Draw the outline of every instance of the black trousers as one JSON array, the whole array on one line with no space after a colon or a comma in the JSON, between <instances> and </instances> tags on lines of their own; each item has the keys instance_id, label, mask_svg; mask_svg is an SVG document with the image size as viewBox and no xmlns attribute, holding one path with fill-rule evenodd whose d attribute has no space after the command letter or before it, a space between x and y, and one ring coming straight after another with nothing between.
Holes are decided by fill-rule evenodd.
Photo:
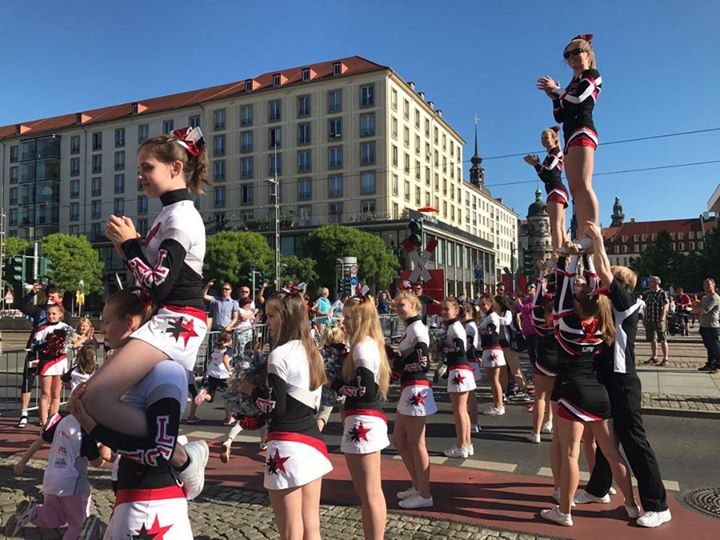
<instances>
[{"instance_id":1,"label":"black trousers","mask_svg":"<svg viewBox=\"0 0 720 540\"><path fill-rule=\"evenodd\" d=\"M643 425L641 410L641 384L637 374L614 374L606 378L601 379L607 388L611 403L615 435L622 447L633 473L637 480L640 499L644 510L659 512L667 509L666 493L660 473L656 457L648 441ZM609 464L598 447L596 454L596 463L585 489L588 493L600 497L607 493L612 483L612 474Z\"/></svg>"},{"instance_id":2,"label":"black trousers","mask_svg":"<svg viewBox=\"0 0 720 540\"><path fill-rule=\"evenodd\" d=\"M716 368L720 368L720 328L700 327L699 332L708 354L707 364Z\"/></svg>"}]
</instances>

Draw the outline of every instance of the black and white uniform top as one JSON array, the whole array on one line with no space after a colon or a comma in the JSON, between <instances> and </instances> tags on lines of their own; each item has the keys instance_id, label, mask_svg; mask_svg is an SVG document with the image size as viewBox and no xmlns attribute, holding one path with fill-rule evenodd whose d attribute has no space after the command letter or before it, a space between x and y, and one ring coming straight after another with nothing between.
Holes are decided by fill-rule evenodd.
<instances>
[{"instance_id":1,"label":"black and white uniform top","mask_svg":"<svg viewBox=\"0 0 720 540\"><path fill-rule=\"evenodd\" d=\"M402 387L406 386L416 384L416 381L427 381L426 375L429 369L429 344L430 340L429 333L427 326L423 323L420 315L405 320L406 325L405 330L399 343L400 358L399 358L396 371L401 372L400 379Z\"/></svg>"},{"instance_id":2,"label":"black and white uniform top","mask_svg":"<svg viewBox=\"0 0 720 540\"><path fill-rule=\"evenodd\" d=\"M572 79L564 90L558 88L554 89L553 108L553 114L556 121L562 124L566 148L576 138L583 135L587 136L597 144L598 140L597 133L593 120L593 110L602 87L602 79L600 74L596 69L590 68Z\"/></svg>"},{"instance_id":3,"label":"black and white uniform top","mask_svg":"<svg viewBox=\"0 0 720 540\"><path fill-rule=\"evenodd\" d=\"M368 336L356 344L351 350L351 354L355 369L354 378L350 381L346 381L341 378L336 379L332 384L333 389L341 396L345 396L343 411L346 416L355 411L382 411L378 399L379 388L378 383L381 364L381 357L378 345L374 339Z\"/></svg>"},{"instance_id":4,"label":"black and white uniform top","mask_svg":"<svg viewBox=\"0 0 720 540\"><path fill-rule=\"evenodd\" d=\"M480 337L480 342L482 351L503 349L500 343L500 333L501 327L511 323L512 314L508 309L502 317L493 310L483 318L478 326L478 330Z\"/></svg>"},{"instance_id":5,"label":"black and white uniform top","mask_svg":"<svg viewBox=\"0 0 720 540\"><path fill-rule=\"evenodd\" d=\"M167 305L205 309L203 297L202 270L206 247L205 228L202 218L192 202L190 192L186 189L179 189L161 195L162 208L145 239L145 253L141 247L140 241L136 239L126 241L121 246L129 268L141 286L150 292L154 303L161 306Z\"/></svg>"},{"instance_id":6,"label":"black and white uniform top","mask_svg":"<svg viewBox=\"0 0 720 540\"><path fill-rule=\"evenodd\" d=\"M540 273L537 280L536 294L533 301L533 308L531 314L532 323L539 337L538 356L534 367L539 374L552 377L557 376L557 343L555 335L555 327L552 321L552 307L550 314L551 321L549 325L545 315L545 304L555 297L555 274L546 275Z\"/></svg>"},{"instance_id":7,"label":"black and white uniform top","mask_svg":"<svg viewBox=\"0 0 720 540\"><path fill-rule=\"evenodd\" d=\"M623 287L617 279L613 279L608 289L608 296L612 304L615 326L615 343L602 354L602 360L597 368L602 376L606 376L612 373L621 375L628 374L636 374L635 353L635 343L641 305L641 301Z\"/></svg>"},{"instance_id":8,"label":"black and white uniform top","mask_svg":"<svg viewBox=\"0 0 720 540\"><path fill-rule=\"evenodd\" d=\"M467 353L466 349L467 339L465 328L459 320L455 319L446 323L447 329L443 350L446 356L446 363L449 371L462 365L467 367Z\"/></svg>"},{"instance_id":9,"label":"black and white uniform top","mask_svg":"<svg viewBox=\"0 0 720 540\"><path fill-rule=\"evenodd\" d=\"M123 434L103 425L97 425L91 433L94 438L112 449L121 456L118 472L118 498L122 499L121 490L154 489L165 488L177 486L176 481L170 470L170 461L174 452L179 429L181 415L186 405L188 393L186 371L176 362L166 360L159 363L136 385L123 396L122 400L145 412L147 420L148 435L140 437Z\"/></svg>"},{"instance_id":10,"label":"black and white uniform top","mask_svg":"<svg viewBox=\"0 0 720 540\"><path fill-rule=\"evenodd\" d=\"M479 346L479 334L477 325L473 319L465 323L464 328L465 328L467 344L466 345L466 354L468 362L478 362L478 354L480 353Z\"/></svg>"},{"instance_id":11,"label":"black and white uniform top","mask_svg":"<svg viewBox=\"0 0 720 540\"><path fill-rule=\"evenodd\" d=\"M558 146L550 150L542 163L539 163L534 166L539 177L543 181L548 200L558 200L567 206L568 195L565 187L562 181L562 175L564 155L562 151Z\"/></svg>"}]
</instances>

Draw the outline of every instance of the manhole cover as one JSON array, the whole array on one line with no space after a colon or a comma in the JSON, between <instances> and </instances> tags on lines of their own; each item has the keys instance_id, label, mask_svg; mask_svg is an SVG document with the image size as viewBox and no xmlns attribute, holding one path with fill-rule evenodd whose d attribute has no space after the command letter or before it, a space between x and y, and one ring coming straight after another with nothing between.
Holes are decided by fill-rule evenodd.
<instances>
[{"instance_id":1,"label":"manhole cover","mask_svg":"<svg viewBox=\"0 0 720 540\"><path fill-rule=\"evenodd\" d=\"M690 507L715 517L720 517L720 488L701 488L688 491L684 495L684 500Z\"/></svg>"}]
</instances>

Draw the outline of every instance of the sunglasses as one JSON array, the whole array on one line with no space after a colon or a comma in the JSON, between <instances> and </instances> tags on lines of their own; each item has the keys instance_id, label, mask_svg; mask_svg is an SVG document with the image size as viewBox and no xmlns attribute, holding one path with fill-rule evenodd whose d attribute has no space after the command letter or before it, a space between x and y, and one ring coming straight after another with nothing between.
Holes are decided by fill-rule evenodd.
<instances>
[{"instance_id":1,"label":"sunglasses","mask_svg":"<svg viewBox=\"0 0 720 540\"><path fill-rule=\"evenodd\" d=\"M587 50L581 47L577 47L579 48L572 49L564 52L563 55L564 59L568 60L571 56L575 56L587 51Z\"/></svg>"},{"instance_id":2,"label":"sunglasses","mask_svg":"<svg viewBox=\"0 0 720 540\"><path fill-rule=\"evenodd\" d=\"M229 288L223 288L223 290L227 290L230 291L233 289Z\"/></svg>"},{"instance_id":3,"label":"sunglasses","mask_svg":"<svg viewBox=\"0 0 720 540\"><path fill-rule=\"evenodd\" d=\"M248 293L249 295L250 291L248 290L242 290L239 292L244 293Z\"/></svg>"}]
</instances>

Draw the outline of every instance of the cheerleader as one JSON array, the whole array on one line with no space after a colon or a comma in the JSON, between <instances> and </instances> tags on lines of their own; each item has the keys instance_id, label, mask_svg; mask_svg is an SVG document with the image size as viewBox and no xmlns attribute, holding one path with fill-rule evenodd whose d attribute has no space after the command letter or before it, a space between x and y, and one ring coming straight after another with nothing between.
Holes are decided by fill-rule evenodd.
<instances>
[{"instance_id":1,"label":"cheerleader","mask_svg":"<svg viewBox=\"0 0 720 540\"><path fill-rule=\"evenodd\" d=\"M598 143L598 137L593 120L593 110L602 86L602 78L596 68L596 60L591 41L592 33L575 36L566 46L563 55L568 65L573 72L573 78L564 91L557 82L548 76L541 77L537 83L537 88L545 92L553 100L553 113L556 121L562 123L565 142L565 157L566 173L570 190L575 206L577 223L583 224L588 220L598 224L598 201L592 187L592 178L594 162L594 153ZM579 247L587 249L591 245L588 238L584 238Z\"/></svg>"},{"instance_id":2,"label":"cheerleader","mask_svg":"<svg viewBox=\"0 0 720 540\"><path fill-rule=\"evenodd\" d=\"M373 298L362 293L347 300L343 308L344 324L349 340L350 352L344 360L340 378L331 383L338 395L346 397L343 409L343 435L341 445L356 493L361 501L364 535L366 539L381 540L384 536L387 509L381 481L381 450L389 445L387 433L387 420L378 402L385 399L389 385L390 371L384 345L384 337Z\"/></svg>"},{"instance_id":3,"label":"cheerleader","mask_svg":"<svg viewBox=\"0 0 720 540\"><path fill-rule=\"evenodd\" d=\"M48 412L52 415L58 412L59 408L62 385L61 377L68 368L66 346L73 331L72 327L63 322L64 310L62 304L47 305L46 312L47 324L39 328L34 336L33 349L37 352L38 362L38 372L41 377L40 382L41 394L39 402L39 411L40 423L44 426L48 419Z\"/></svg>"},{"instance_id":4,"label":"cheerleader","mask_svg":"<svg viewBox=\"0 0 720 540\"><path fill-rule=\"evenodd\" d=\"M210 359L207 374L207 383L192 400L196 408L206 402L212 403L218 389L225 390L228 386L228 382L232 373L232 368L230 364L232 353L232 333L223 331L219 335ZM227 409L224 424L229 425L231 414ZM190 417L195 416L194 411Z\"/></svg>"},{"instance_id":5,"label":"cheerleader","mask_svg":"<svg viewBox=\"0 0 720 540\"><path fill-rule=\"evenodd\" d=\"M244 383L243 392L252 394L259 409L270 417L267 438L267 456L263 486L268 490L281 539L320 538L320 497L322 477L333 469L314 417L320 403L321 387L325 380L324 368L321 356L309 333L309 323L304 299L299 292L281 292L267 301L266 308L267 326L273 338L274 348L268 357L267 368L267 390Z\"/></svg>"},{"instance_id":6,"label":"cheerleader","mask_svg":"<svg viewBox=\"0 0 720 540\"><path fill-rule=\"evenodd\" d=\"M509 324L509 318L502 320L498 314L499 308L496 300L490 294L486 294L481 297L479 306L481 311L484 315L478 326L482 353L481 359L485 374L490 383L493 400L493 405L482 414L497 416L505 414L503 399L503 392L500 380L501 370L505 368L506 362L500 342L499 331L503 323ZM506 317L511 317L508 311Z\"/></svg>"},{"instance_id":7,"label":"cheerleader","mask_svg":"<svg viewBox=\"0 0 720 540\"><path fill-rule=\"evenodd\" d=\"M321 351L327 380L331 381L336 379L341 370L345 358L349 352L346 343L346 338L344 330L337 326L332 328L326 327L323 334ZM316 417L318 429L322 432L326 426L334 408L339 403L345 400L340 398L333 389L327 386L322 386L321 405Z\"/></svg>"},{"instance_id":8,"label":"cheerleader","mask_svg":"<svg viewBox=\"0 0 720 540\"><path fill-rule=\"evenodd\" d=\"M541 164L538 155L528 155L524 157L524 161L534 167L539 177L543 181L547 196L547 209L549 216L553 249L558 249L565 245L566 241L565 211L568 206L568 193L562 182L563 156L559 140L559 126L554 126L543 131L541 135L541 143L547 151L547 155Z\"/></svg>"},{"instance_id":9,"label":"cheerleader","mask_svg":"<svg viewBox=\"0 0 720 540\"><path fill-rule=\"evenodd\" d=\"M614 341L615 331L610 302L601 290L587 287L577 292L573 292L578 257L573 255L568 263L565 257L560 257L556 271L556 292L553 316L556 336L558 343L558 375L556 383L558 401L557 428L561 447L560 494L559 506L540 511L544 519L566 526L572 526L571 507L579 479L578 457L584 428L589 427L612 468L613 476L625 497L625 508L629 518L636 519L639 515L627 469L617 447L610 419L610 402L606 389L598 382L594 370L595 361L603 346L609 345Z\"/></svg>"},{"instance_id":10,"label":"cheerleader","mask_svg":"<svg viewBox=\"0 0 720 540\"><path fill-rule=\"evenodd\" d=\"M472 368L468 363L466 353L467 338L464 326L460 321L460 306L456 298L446 298L441 304L441 316L447 329L443 351L445 353L448 372L448 391L450 395L455 423L456 437L456 445L443 452L448 457L459 457L466 458L474 454L474 448L471 442L470 421L468 410L468 394L475 390L476 386Z\"/></svg>"},{"instance_id":11,"label":"cheerleader","mask_svg":"<svg viewBox=\"0 0 720 540\"><path fill-rule=\"evenodd\" d=\"M476 385L481 381L482 374L479 355L481 354L479 340L478 328L475 319L476 307L469 303L463 304L464 320L464 324L467 340L467 360L472 369L474 378ZM470 419L472 433L479 433L481 429L478 419L478 402L474 391L471 391L468 396L468 411Z\"/></svg>"},{"instance_id":12,"label":"cheerleader","mask_svg":"<svg viewBox=\"0 0 720 540\"><path fill-rule=\"evenodd\" d=\"M425 439L426 417L437 412L437 407L427 374L429 367L429 348L430 338L427 327L422 322L422 306L418 297L409 290L401 290L394 299L395 310L398 316L405 324L405 329L399 344L399 353L393 361L393 372L399 375L402 391L398 402L393 435L393 443L397 449L410 476L412 484L410 488L396 493L402 508L415 508L430 507L434 504L430 489L430 463Z\"/></svg>"}]
</instances>

